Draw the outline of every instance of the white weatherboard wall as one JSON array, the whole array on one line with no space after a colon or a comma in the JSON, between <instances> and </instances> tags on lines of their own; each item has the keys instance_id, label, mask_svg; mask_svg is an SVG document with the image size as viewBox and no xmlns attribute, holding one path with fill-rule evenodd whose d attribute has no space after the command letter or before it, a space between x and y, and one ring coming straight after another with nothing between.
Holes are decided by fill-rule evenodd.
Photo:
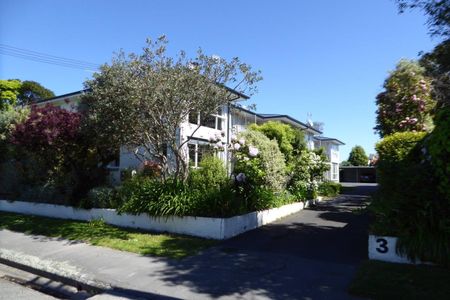
<instances>
[{"instance_id":1,"label":"white weatherboard wall","mask_svg":"<svg viewBox=\"0 0 450 300\"><path fill-rule=\"evenodd\" d=\"M103 219L106 223L118 226L143 229L152 231L178 233L207 238L218 239L227 239L253 229L272 222L283 217L299 211L310 204L311 200L305 203L295 203L276 208L266 210L228 218L217 218L195 217L188 216L184 217L151 217L145 214L136 215L124 214L119 215L114 209L79 209L68 206L56 205L50 204L0 200L0 211L43 216L57 218L79 220L87 221L97 219Z\"/></svg>"},{"instance_id":2,"label":"white weatherboard wall","mask_svg":"<svg viewBox=\"0 0 450 300\"><path fill-rule=\"evenodd\" d=\"M402 255L397 254L396 250L396 246L398 238L396 237L381 236L369 235L369 241L368 245L369 249L369 259L396 263L415 264L430 264L428 263L422 262L418 260L414 262L410 260L406 257Z\"/></svg>"}]
</instances>

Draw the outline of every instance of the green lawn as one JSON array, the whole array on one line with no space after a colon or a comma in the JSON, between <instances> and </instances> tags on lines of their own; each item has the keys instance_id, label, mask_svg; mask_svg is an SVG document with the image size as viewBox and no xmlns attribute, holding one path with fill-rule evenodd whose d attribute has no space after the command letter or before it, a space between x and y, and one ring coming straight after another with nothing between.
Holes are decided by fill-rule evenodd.
<instances>
[{"instance_id":1,"label":"green lawn","mask_svg":"<svg viewBox=\"0 0 450 300\"><path fill-rule=\"evenodd\" d=\"M98 220L87 222L42 217L0 212L0 229L7 229L12 231L21 232L34 235L42 235L50 237L58 237L70 240L79 240L94 245L107 247L124 251L132 252L144 255L150 255L163 256L173 258L182 258L196 253L201 250L214 245L216 241L186 236L167 234L157 234L122 228L117 227L106 224L102 221Z\"/></svg>"},{"instance_id":2,"label":"green lawn","mask_svg":"<svg viewBox=\"0 0 450 300\"><path fill-rule=\"evenodd\" d=\"M352 295L374 299L431 299L436 300L441 299L450 300L450 269L422 265L420 266L388 263L376 261L367 261L362 264L359 269L355 278L350 286L349 291Z\"/></svg>"}]
</instances>

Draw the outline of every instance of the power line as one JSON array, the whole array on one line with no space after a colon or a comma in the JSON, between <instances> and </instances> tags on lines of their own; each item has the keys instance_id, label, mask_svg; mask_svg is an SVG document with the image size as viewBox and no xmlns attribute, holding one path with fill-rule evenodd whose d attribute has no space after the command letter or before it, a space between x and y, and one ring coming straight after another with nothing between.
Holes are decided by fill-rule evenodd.
<instances>
[{"instance_id":1,"label":"power line","mask_svg":"<svg viewBox=\"0 0 450 300\"><path fill-rule=\"evenodd\" d=\"M7 55L14 57L28 60L38 62L61 66L71 68L86 70L90 71L94 71L98 69L100 65L94 63L52 55L35 51L20 48L6 45L4 44L0 44L0 54Z\"/></svg>"}]
</instances>

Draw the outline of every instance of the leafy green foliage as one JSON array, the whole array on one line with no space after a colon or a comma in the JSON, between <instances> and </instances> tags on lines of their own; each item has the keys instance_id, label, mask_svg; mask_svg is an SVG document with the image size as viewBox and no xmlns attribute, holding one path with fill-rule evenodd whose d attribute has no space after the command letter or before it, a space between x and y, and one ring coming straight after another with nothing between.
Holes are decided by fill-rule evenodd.
<instances>
[{"instance_id":1,"label":"leafy green foliage","mask_svg":"<svg viewBox=\"0 0 450 300\"><path fill-rule=\"evenodd\" d=\"M55 97L55 94L50 90L44 87L40 83L33 81L23 81L18 91L17 100L17 104L22 106L31 104L37 101L50 98Z\"/></svg>"},{"instance_id":2,"label":"leafy green foliage","mask_svg":"<svg viewBox=\"0 0 450 300\"><path fill-rule=\"evenodd\" d=\"M364 148L358 145L357 145L352 148L347 161L352 165L355 166L367 166L368 164L369 159L365 152Z\"/></svg>"},{"instance_id":3,"label":"leafy green foliage","mask_svg":"<svg viewBox=\"0 0 450 300\"><path fill-rule=\"evenodd\" d=\"M88 209L93 208L115 208L119 207L119 198L117 197L115 189L107 186L100 186L93 188L87 193L86 198L81 201L80 207Z\"/></svg>"},{"instance_id":4,"label":"leafy green foliage","mask_svg":"<svg viewBox=\"0 0 450 300\"><path fill-rule=\"evenodd\" d=\"M450 202L438 188L442 179L437 176L430 156L427 149L428 138L424 138L426 133L404 132L395 134L386 137L377 144L376 148L380 156L378 168L379 193L373 202L371 207L376 216L376 221L373 226L373 230L379 234L399 236L398 250L412 259L419 259L423 261L431 261L446 266L450 266ZM437 153L445 154L445 150ZM443 158L438 155L438 160Z\"/></svg>"},{"instance_id":5,"label":"leafy green foliage","mask_svg":"<svg viewBox=\"0 0 450 300\"><path fill-rule=\"evenodd\" d=\"M439 1L433 0L395 0L398 4L400 12L404 12L405 9L419 9L423 11L428 17L427 21L430 31L431 35L440 35L446 37L450 37L450 4L448 0L443 0Z\"/></svg>"},{"instance_id":6,"label":"leafy green foliage","mask_svg":"<svg viewBox=\"0 0 450 300\"><path fill-rule=\"evenodd\" d=\"M401 133L396 133L392 135L388 136L377 143L376 148L379 155L379 165L381 169L388 168L393 164L400 162L406 158L410 152L416 145L420 141L425 137L426 133L422 132L403 132ZM389 176L386 176L386 180L389 180ZM380 176L382 176L382 169L381 171Z\"/></svg>"},{"instance_id":7,"label":"leafy green foliage","mask_svg":"<svg viewBox=\"0 0 450 300\"><path fill-rule=\"evenodd\" d=\"M27 117L29 113L29 109L10 109L6 110L0 111L0 164L12 156L14 150L10 142L11 134L14 130L16 125L22 123Z\"/></svg>"},{"instance_id":8,"label":"leafy green foliage","mask_svg":"<svg viewBox=\"0 0 450 300\"><path fill-rule=\"evenodd\" d=\"M433 79L432 83L433 87L432 91L433 97L438 102L437 107L438 109L443 106L449 106L450 104L450 39L447 39L435 47L432 52L424 54L420 59L420 63L426 70L426 75L431 77Z\"/></svg>"},{"instance_id":9,"label":"leafy green foliage","mask_svg":"<svg viewBox=\"0 0 450 300\"><path fill-rule=\"evenodd\" d=\"M255 130L261 132L265 135L270 139L274 139L277 141L280 151L284 154L287 164L290 165L295 156L299 155L301 151L307 149L307 147L304 136L303 131L296 129L289 125L276 121L270 121L260 125L252 124L249 129Z\"/></svg>"},{"instance_id":10,"label":"leafy green foliage","mask_svg":"<svg viewBox=\"0 0 450 300\"><path fill-rule=\"evenodd\" d=\"M253 211L275 207L294 202L295 198L285 192L274 193L272 189L265 186L244 184L230 181L226 174L226 170L221 160L216 157L207 157L201 163L199 169L192 171L186 183L170 179L163 181L148 177L136 176L126 181L118 191L118 202L124 203L119 207L119 211L135 214L144 213L154 216L170 216L174 215L183 216L228 217L242 214Z\"/></svg>"},{"instance_id":11,"label":"leafy green foliage","mask_svg":"<svg viewBox=\"0 0 450 300\"><path fill-rule=\"evenodd\" d=\"M194 169L190 171L189 181L191 185L201 189L206 190L210 188L219 188L228 182L227 172L225 168L224 163L221 159L215 156L211 155L210 156L204 157L200 163L198 169Z\"/></svg>"},{"instance_id":12,"label":"leafy green foliage","mask_svg":"<svg viewBox=\"0 0 450 300\"><path fill-rule=\"evenodd\" d=\"M106 174L105 165L101 163L101 159L94 147L89 135L85 135L81 125L82 117L80 113L72 112L50 105L40 107L33 107L29 116L23 122L16 125L11 135L10 141L15 145L17 168L21 176L22 183L31 191L52 188L58 191L61 197L73 204L77 205L91 187L104 183Z\"/></svg>"},{"instance_id":13,"label":"leafy green foliage","mask_svg":"<svg viewBox=\"0 0 450 300\"><path fill-rule=\"evenodd\" d=\"M314 151L304 150L294 159L292 172L288 184L288 190L300 200L315 199L317 196L318 183L323 179L323 173L329 170L329 166L326 162L326 157L323 148L321 148Z\"/></svg>"},{"instance_id":14,"label":"leafy green foliage","mask_svg":"<svg viewBox=\"0 0 450 300\"><path fill-rule=\"evenodd\" d=\"M228 61L220 57L205 55L200 48L195 58L189 59L183 50L174 58L169 56L166 49L168 42L164 36L155 41L148 40L142 54L131 54L127 56L122 52L113 58L111 65L103 65L100 72L94 74L94 78L85 82L85 87L91 91L83 97L83 103L87 108L90 131L95 133L98 143L116 149L123 145L139 145L144 148L146 153L135 152L139 159L144 160L150 155L160 164L164 179L169 176L185 182L188 175L188 162L183 149L188 140L178 141L179 127L193 111L205 116L215 113L218 107L227 104L237 96L224 86L228 85L237 91L252 94L255 90L255 84L261 79L260 72L253 71L250 66L235 58ZM167 147L173 155L175 168L168 168Z\"/></svg>"},{"instance_id":15,"label":"leafy green foliage","mask_svg":"<svg viewBox=\"0 0 450 300\"><path fill-rule=\"evenodd\" d=\"M22 106L30 104L35 101L50 98L56 96L52 91L44 87L37 82L33 81L23 81L16 79L10 79L8 80L0 80L0 111L7 109L11 109L17 105L22 105Z\"/></svg>"},{"instance_id":16,"label":"leafy green foliage","mask_svg":"<svg viewBox=\"0 0 450 300\"><path fill-rule=\"evenodd\" d=\"M191 185L177 181L171 180L162 181L146 177L137 176L125 182L118 192L120 198L123 205L119 207L119 211L135 214L146 213L152 216L194 216L219 217L235 215L244 212L244 208L241 202L235 201L236 197L231 185L229 183L219 186L212 186L205 189L198 183L204 180L197 174Z\"/></svg>"},{"instance_id":17,"label":"leafy green foliage","mask_svg":"<svg viewBox=\"0 0 450 300\"><path fill-rule=\"evenodd\" d=\"M341 162L340 165L341 166L351 166L352 165L349 161L345 160Z\"/></svg>"},{"instance_id":18,"label":"leafy green foliage","mask_svg":"<svg viewBox=\"0 0 450 300\"><path fill-rule=\"evenodd\" d=\"M450 107L446 107L438 111L435 117L435 127L433 131L426 140L426 144L435 176L438 182L438 189L445 199L449 202L448 206L450 207L450 166L449 162L450 154Z\"/></svg>"},{"instance_id":19,"label":"leafy green foliage","mask_svg":"<svg viewBox=\"0 0 450 300\"><path fill-rule=\"evenodd\" d=\"M384 86L385 91L379 94L376 101L377 107L377 117L375 129L381 137L397 132L410 131L414 130L419 131L431 130L432 126L431 112L435 105L435 101L431 97L431 82L429 78L424 75L425 70L417 62L411 61L403 60L399 62L396 68L385 81Z\"/></svg>"},{"instance_id":20,"label":"leafy green foliage","mask_svg":"<svg viewBox=\"0 0 450 300\"><path fill-rule=\"evenodd\" d=\"M243 173L248 183L254 186L263 186L275 191L279 191L286 185L285 162L284 155L280 150L276 141L270 139L262 133L254 130L247 130L239 134L239 138L245 141L238 151L235 152L235 158L234 173L236 174ZM251 149L256 147L257 151L257 156L251 156Z\"/></svg>"},{"instance_id":21,"label":"leafy green foliage","mask_svg":"<svg viewBox=\"0 0 450 300\"><path fill-rule=\"evenodd\" d=\"M21 85L21 84L20 80L14 79L10 79L12 80L0 80L0 111L6 110L11 108L15 106L16 104L17 96L19 93L19 89Z\"/></svg>"},{"instance_id":22,"label":"leafy green foliage","mask_svg":"<svg viewBox=\"0 0 450 300\"><path fill-rule=\"evenodd\" d=\"M340 193L342 186L342 185L336 182L328 181L323 181L325 182L321 182L318 187L318 194L322 196L332 197L336 196Z\"/></svg>"}]
</instances>

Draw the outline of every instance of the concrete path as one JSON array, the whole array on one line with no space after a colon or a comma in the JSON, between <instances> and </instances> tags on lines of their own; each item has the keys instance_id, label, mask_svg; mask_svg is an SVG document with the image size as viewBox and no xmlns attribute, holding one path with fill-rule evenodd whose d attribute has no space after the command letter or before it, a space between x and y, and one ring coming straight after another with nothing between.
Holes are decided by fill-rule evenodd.
<instances>
[{"instance_id":1,"label":"concrete path","mask_svg":"<svg viewBox=\"0 0 450 300\"><path fill-rule=\"evenodd\" d=\"M37 236L30 236L5 230L0 231L0 254L12 260L23 260L40 268L46 268L84 280L112 286L115 291L137 298L160 299L311 299L353 299L345 292L358 264L367 257L367 217L359 210L368 197L360 195L344 195L332 201L327 201L312 209L302 211L270 225L265 226L224 242L198 255L181 260L175 260L144 256L73 242Z\"/></svg>"}]
</instances>

